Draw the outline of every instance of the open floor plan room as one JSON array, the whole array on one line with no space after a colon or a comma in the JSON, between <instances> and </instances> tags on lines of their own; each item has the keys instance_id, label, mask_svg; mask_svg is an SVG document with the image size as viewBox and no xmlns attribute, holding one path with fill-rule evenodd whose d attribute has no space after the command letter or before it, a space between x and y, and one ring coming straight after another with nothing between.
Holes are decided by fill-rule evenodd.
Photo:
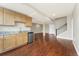
<instances>
[{"instance_id":1,"label":"open floor plan room","mask_svg":"<svg viewBox=\"0 0 79 59\"><path fill-rule=\"evenodd\" d=\"M79 4L77 3L0 3L0 56L78 56L79 54L79 35L78 37L79 33Z\"/></svg>"}]
</instances>

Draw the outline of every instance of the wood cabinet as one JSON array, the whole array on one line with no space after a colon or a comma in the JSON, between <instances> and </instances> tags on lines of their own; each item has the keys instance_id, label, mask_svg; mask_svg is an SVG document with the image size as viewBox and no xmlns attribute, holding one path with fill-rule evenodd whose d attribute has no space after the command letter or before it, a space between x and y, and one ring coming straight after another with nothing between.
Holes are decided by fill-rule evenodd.
<instances>
[{"instance_id":1,"label":"wood cabinet","mask_svg":"<svg viewBox=\"0 0 79 59\"><path fill-rule=\"evenodd\" d=\"M3 36L0 36L0 52L4 51L3 50L4 43L3 45L4 42L3 41Z\"/></svg>"},{"instance_id":2,"label":"wood cabinet","mask_svg":"<svg viewBox=\"0 0 79 59\"><path fill-rule=\"evenodd\" d=\"M16 45L19 46L23 44L23 40L21 34L18 34L16 40Z\"/></svg>"},{"instance_id":3,"label":"wood cabinet","mask_svg":"<svg viewBox=\"0 0 79 59\"><path fill-rule=\"evenodd\" d=\"M22 23L23 21L25 25L29 27L33 26L32 25L32 18L28 16L22 16Z\"/></svg>"},{"instance_id":4,"label":"wood cabinet","mask_svg":"<svg viewBox=\"0 0 79 59\"><path fill-rule=\"evenodd\" d=\"M15 25L15 20L14 15L15 17L14 12L11 11L7 9L4 9L4 23L3 21L4 24L2 25Z\"/></svg>"},{"instance_id":5,"label":"wood cabinet","mask_svg":"<svg viewBox=\"0 0 79 59\"><path fill-rule=\"evenodd\" d=\"M32 18L31 17L27 17L25 18L26 22L25 25L29 27L33 26L32 25Z\"/></svg>"},{"instance_id":6,"label":"wood cabinet","mask_svg":"<svg viewBox=\"0 0 79 59\"><path fill-rule=\"evenodd\" d=\"M27 43L28 41L28 33L24 32L21 33L21 34L23 41L23 43Z\"/></svg>"},{"instance_id":7,"label":"wood cabinet","mask_svg":"<svg viewBox=\"0 0 79 59\"><path fill-rule=\"evenodd\" d=\"M15 22L22 22L21 17L22 16L18 13L15 13Z\"/></svg>"},{"instance_id":8,"label":"wood cabinet","mask_svg":"<svg viewBox=\"0 0 79 59\"><path fill-rule=\"evenodd\" d=\"M28 36L27 35L29 34L22 32L24 33L21 33L17 34L17 39L16 37L17 41L16 39L16 45L19 46L24 44L27 43Z\"/></svg>"},{"instance_id":9,"label":"wood cabinet","mask_svg":"<svg viewBox=\"0 0 79 59\"><path fill-rule=\"evenodd\" d=\"M0 25L15 25L15 22L23 22L26 26L30 26L31 28L32 24L32 17L27 16L16 12L14 12L10 10L3 8L0 7Z\"/></svg>"},{"instance_id":10,"label":"wood cabinet","mask_svg":"<svg viewBox=\"0 0 79 59\"><path fill-rule=\"evenodd\" d=\"M22 45L27 44L28 40L28 33L24 32L22 32L20 33L8 35L4 35L4 37L2 36L0 36L0 53L10 50Z\"/></svg>"},{"instance_id":11,"label":"wood cabinet","mask_svg":"<svg viewBox=\"0 0 79 59\"><path fill-rule=\"evenodd\" d=\"M20 22L24 23L25 22L24 17L25 16L19 13L15 13L15 22Z\"/></svg>"},{"instance_id":12,"label":"wood cabinet","mask_svg":"<svg viewBox=\"0 0 79 59\"><path fill-rule=\"evenodd\" d=\"M3 8L0 7L0 25L3 25Z\"/></svg>"},{"instance_id":13,"label":"wood cabinet","mask_svg":"<svg viewBox=\"0 0 79 59\"><path fill-rule=\"evenodd\" d=\"M15 13L15 21L17 22L21 22L25 24L26 26L31 27L32 25L32 18L28 16L23 15L18 13Z\"/></svg>"},{"instance_id":14,"label":"wood cabinet","mask_svg":"<svg viewBox=\"0 0 79 59\"><path fill-rule=\"evenodd\" d=\"M8 35L4 36L4 49L6 50L14 48L16 46L16 42L15 35Z\"/></svg>"},{"instance_id":15,"label":"wood cabinet","mask_svg":"<svg viewBox=\"0 0 79 59\"><path fill-rule=\"evenodd\" d=\"M14 20L15 22L14 16L14 12L7 9L3 8L0 7L0 25L15 25L15 23Z\"/></svg>"}]
</instances>

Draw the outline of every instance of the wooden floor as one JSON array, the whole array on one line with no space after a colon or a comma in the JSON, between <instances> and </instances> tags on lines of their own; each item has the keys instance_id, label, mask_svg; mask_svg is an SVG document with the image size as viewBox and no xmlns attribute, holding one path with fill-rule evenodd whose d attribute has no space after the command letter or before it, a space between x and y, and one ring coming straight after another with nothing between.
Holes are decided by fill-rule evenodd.
<instances>
[{"instance_id":1,"label":"wooden floor","mask_svg":"<svg viewBox=\"0 0 79 59\"><path fill-rule=\"evenodd\" d=\"M14 49L5 53L1 54L1 56L77 56L76 52L73 45L71 40L66 40L60 39L56 40L58 39L54 36L52 35L47 35L44 37L43 38L41 34L39 34L37 35L36 36L33 42L33 43L26 45L23 46L16 49Z\"/></svg>"}]
</instances>

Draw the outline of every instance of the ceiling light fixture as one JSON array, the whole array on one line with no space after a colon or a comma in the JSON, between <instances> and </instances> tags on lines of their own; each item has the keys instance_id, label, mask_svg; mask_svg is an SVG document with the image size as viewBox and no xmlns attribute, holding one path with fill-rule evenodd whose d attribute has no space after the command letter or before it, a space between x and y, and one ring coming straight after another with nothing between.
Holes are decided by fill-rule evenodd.
<instances>
[{"instance_id":1,"label":"ceiling light fixture","mask_svg":"<svg viewBox=\"0 0 79 59\"><path fill-rule=\"evenodd\" d=\"M54 13L51 15L54 17L57 15Z\"/></svg>"}]
</instances>

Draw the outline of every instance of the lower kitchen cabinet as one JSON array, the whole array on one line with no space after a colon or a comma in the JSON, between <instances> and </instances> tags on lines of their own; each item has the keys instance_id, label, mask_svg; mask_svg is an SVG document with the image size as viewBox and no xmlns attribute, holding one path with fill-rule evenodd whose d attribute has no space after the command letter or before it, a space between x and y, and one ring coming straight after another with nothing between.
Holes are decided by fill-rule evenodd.
<instances>
[{"instance_id":1,"label":"lower kitchen cabinet","mask_svg":"<svg viewBox=\"0 0 79 59\"><path fill-rule=\"evenodd\" d=\"M16 45L19 46L23 44L23 40L21 36L19 35L17 35Z\"/></svg>"},{"instance_id":2,"label":"lower kitchen cabinet","mask_svg":"<svg viewBox=\"0 0 79 59\"><path fill-rule=\"evenodd\" d=\"M27 43L28 41L28 33L24 32L22 32L21 35L22 35L23 43Z\"/></svg>"},{"instance_id":3,"label":"lower kitchen cabinet","mask_svg":"<svg viewBox=\"0 0 79 59\"><path fill-rule=\"evenodd\" d=\"M15 35L7 35L5 36L4 37L4 50L6 50L14 48L16 45L16 41L15 43L16 39L15 41Z\"/></svg>"},{"instance_id":4,"label":"lower kitchen cabinet","mask_svg":"<svg viewBox=\"0 0 79 59\"><path fill-rule=\"evenodd\" d=\"M15 48L21 46L25 44L27 44L28 37L28 33L24 32L21 32L21 33L9 35L0 36L0 53L5 52L7 51Z\"/></svg>"},{"instance_id":5,"label":"lower kitchen cabinet","mask_svg":"<svg viewBox=\"0 0 79 59\"><path fill-rule=\"evenodd\" d=\"M27 43L23 41L26 40L26 36L22 33L18 33L20 34L17 34L16 43L17 46L23 45L25 43Z\"/></svg>"},{"instance_id":6,"label":"lower kitchen cabinet","mask_svg":"<svg viewBox=\"0 0 79 59\"><path fill-rule=\"evenodd\" d=\"M4 46L3 41L3 36L0 36L0 52L4 51L3 50L3 44Z\"/></svg>"}]
</instances>

